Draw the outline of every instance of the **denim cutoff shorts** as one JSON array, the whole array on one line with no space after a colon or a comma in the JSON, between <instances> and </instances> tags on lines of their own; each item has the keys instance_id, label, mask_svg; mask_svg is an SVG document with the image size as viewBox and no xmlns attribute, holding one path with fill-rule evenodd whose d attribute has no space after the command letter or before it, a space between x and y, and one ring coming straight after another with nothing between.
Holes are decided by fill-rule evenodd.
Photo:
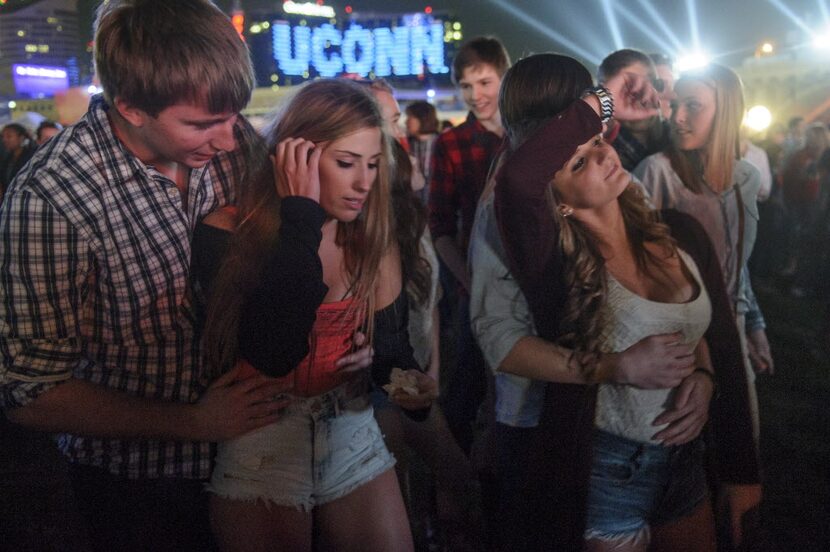
<instances>
[{"instance_id":1,"label":"denim cutoff shorts","mask_svg":"<svg viewBox=\"0 0 830 552\"><path fill-rule=\"evenodd\" d=\"M650 526L657 526L678 520L692 513L707 496L707 485L704 467L704 445L701 438L680 446L665 446L639 442L595 429L585 538L631 542L650 542Z\"/></svg>"},{"instance_id":2,"label":"denim cutoff shorts","mask_svg":"<svg viewBox=\"0 0 830 552\"><path fill-rule=\"evenodd\" d=\"M353 383L346 383L324 394L310 398L298 397L287 407L277 422L231 440L219 443L215 465L208 491L225 498L252 501L261 500L306 511L346 495L394 466L395 460L386 447L365 390L355 393Z\"/></svg>"}]
</instances>

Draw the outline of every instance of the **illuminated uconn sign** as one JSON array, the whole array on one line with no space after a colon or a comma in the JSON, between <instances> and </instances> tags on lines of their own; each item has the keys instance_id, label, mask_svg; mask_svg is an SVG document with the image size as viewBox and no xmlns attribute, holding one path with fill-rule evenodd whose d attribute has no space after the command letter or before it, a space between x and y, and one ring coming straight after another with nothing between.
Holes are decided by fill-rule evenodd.
<instances>
[{"instance_id":1,"label":"illuminated uconn sign","mask_svg":"<svg viewBox=\"0 0 830 552\"><path fill-rule=\"evenodd\" d=\"M445 63L444 28L440 22L426 21L422 24L400 25L393 27L366 28L355 22L344 30L327 23L316 27L292 24L286 21L275 21L272 26L273 54L279 71L286 75L297 76L307 76L311 70L324 77L333 77L343 73L349 73L365 76L372 72L376 77L419 75L425 73L440 74L450 71Z\"/></svg>"}]
</instances>

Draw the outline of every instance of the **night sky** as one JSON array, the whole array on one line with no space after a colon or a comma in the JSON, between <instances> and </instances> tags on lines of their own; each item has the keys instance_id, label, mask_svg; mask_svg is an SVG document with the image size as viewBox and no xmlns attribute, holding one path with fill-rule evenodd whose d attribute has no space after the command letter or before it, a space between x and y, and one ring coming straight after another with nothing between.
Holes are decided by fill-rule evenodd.
<instances>
[{"instance_id":1,"label":"night sky","mask_svg":"<svg viewBox=\"0 0 830 552\"><path fill-rule=\"evenodd\" d=\"M350 3L355 11L416 11L430 5L435 11L451 10L463 21L465 36L492 34L502 38L514 60L529 53L554 50L573 55L592 65L620 46L640 48L649 52L670 50L675 56L680 47L691 49L692 41L690 10L697 15L700 46L709 54L730 65L737 65L744 57L751 56L761 42L772 39L778 46L807 44L811 42L806 31L776 8L776 4L784 6L815 32L830 27L830 22L825 16L830 0L607 0L463 0L424 2L400 0L358 0ZM651 6L665 21L668 33L649 15L646 6ZM275 1L248 0L243 6L273 5ZM616 19L618 41L614 40L615 33L612 19L604 8L605 4ZM347 2L327 2L341 13ZM230 5L230 1L219 1L223 7Z\"/></svg>"},{"instance_id":2,"label":"night sky","mask_svg":"<svg viewBox=\"0 0 830 552\"><path fill-rule=\"evenodd\" d=\"M807 33L775 7L775 3L783 5L810 27L818 29L829 26L821 3L827 6L830 0L788 0L773 2L766 0L607 0L460 0L426 3L395 0L364 0L354 4L355 9L377 10L414 9L430 4L435 11L451 7L465 24L465 35L494 34L502 38L514 59L530 53L552 50L568 53L592 64L619 47L636 47L650 52L667 50L676 55L679 46L689 48L692 44L690 9L697 15L697 27L701 47L712 56L727 54L721 60L731 65L752 54L762 41L771 40L782 46L788 42L810 43ZM648 13L648 5L665 20L667 32ZM614 17L619 40L615 42ZM605 3L613 16L606 16Z\"/></svg>"},{"instance_id":3,"label":"night sky","mask_svg":"<svg viewBox=\"0 0 830 552\"><path fill-rule=\"evenodd\" d=\"M430 5L435 11L450 10L462 19L466 38L481 34L494 34L504 41L514 59L530 53L554 50L572 55L589 64L594 64L619 46L639 48L649 52L667 50L676 57L680 48L692 50L692 13L697 14L697 27L701 48L724 63L735 66L744 58L751 55L762 41L771 40L779 47L803 47L811 42L808 32L775 7L782 6L814 32L830 27L830 20L827 16L830 0L502 0L461 0L426 2L407 0L357 0L353 2L329 2L342 16L345 5L351 5L355 11L399 12L418 11ZM276 10L280 0L242 0L243 7L250 10L273 6ZM89 15L98 0L80 0L81 9ZM665 20L665 29L650 16L648 6ZM233 0L217 0L219 6L228 10Z\"/></svg>"}]
</instances>

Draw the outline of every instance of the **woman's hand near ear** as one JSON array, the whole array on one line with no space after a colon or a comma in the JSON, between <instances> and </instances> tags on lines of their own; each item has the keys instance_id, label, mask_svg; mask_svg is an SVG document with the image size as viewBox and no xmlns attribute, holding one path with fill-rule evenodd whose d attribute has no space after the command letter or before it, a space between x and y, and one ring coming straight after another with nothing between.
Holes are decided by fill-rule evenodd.
<instances>
[{"instance_id":1,"label":"woman's hand near ear","mask_svg":"<svg viewBox=\"0 0 830 552\"><path fill-rule=\"evenodd\" d=\"M274 169L275 186L279 197L297 196L306 197L319 203L320 196L319 162L326 143L315 144L302 138L288 138L279 142L275 150L275 154L271 157Z\"/></svg>"}]
</instances>

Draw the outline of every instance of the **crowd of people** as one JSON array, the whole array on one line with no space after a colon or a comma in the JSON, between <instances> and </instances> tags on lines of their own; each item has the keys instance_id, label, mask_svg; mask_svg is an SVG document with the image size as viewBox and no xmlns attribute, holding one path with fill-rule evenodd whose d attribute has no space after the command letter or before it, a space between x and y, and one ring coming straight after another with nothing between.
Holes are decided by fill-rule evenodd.
<instances>
[{"instance_id":1,"label":"crowd of people","mask_svg":"<svg viewBox=\"0 0 830 552\"><path fill-rule=\"evenodd\" d=\"M255 84L248 50L225 15L208 0L111 0L99 8L95 25L95 67L103 89L80 122L64 129L46 121L34 138L16 122L4 127L0 180L0 355L0 434L2 491L4 547L22 550L428 550L739 550L748 546L762 493L755 375L775 369L752 280L825 298L830 337L830 294L822 282L830 257L798 254L830 242L828 128L794 119L787 136L756 147L742 134L743 90L735 72L717 64L674 76L669 58L624 48L605 57L595 79L579 60L556 53L538 53L513 62L495 37L475 37L458 48L451 76L470 112L462 124L442 131L434 105L422 100L400 107L388 82L321 78L303 85L275 114L267 128L256 129L241 115Z\"/></svg>"}]
</instances>

